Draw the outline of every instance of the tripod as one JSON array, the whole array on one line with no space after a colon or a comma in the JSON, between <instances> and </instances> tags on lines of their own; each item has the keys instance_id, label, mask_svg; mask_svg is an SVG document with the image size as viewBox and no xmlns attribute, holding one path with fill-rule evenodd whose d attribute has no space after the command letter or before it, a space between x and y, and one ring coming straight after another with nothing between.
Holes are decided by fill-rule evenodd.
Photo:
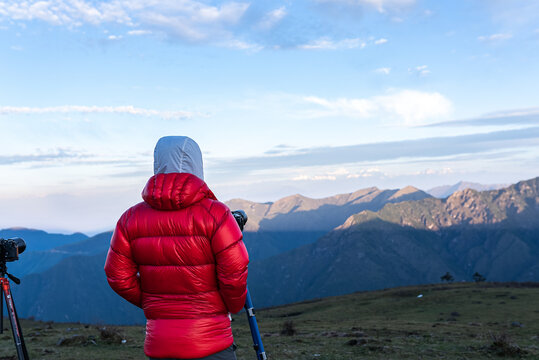
<instances>
[{"instance_id":1,"label":"tripod","mask_svg":"<svg viewBox=\"0 0 539 360\"><path fill-rule=\"evenodd\" d=\"M251 333L253 340L254 348L257 354L257 360L268 360L262 343L261 338L256 319L253 305L248 288L247 293L246 302L244 307L247 314L250 327Z\"/></svg>"},{"instance_id":2,"label":"tripod","mask_svg":"<svg viewBox=\"0 0 539 360\"><path fill-rule=\"evenodd\" d=\"M254 309L249 290L247 289L246 301L244 306L248 319L252 337L254 346L257 356L257 360L267 360L267 356L264 350L258 326L255 315ZM246 214L243 210L237 210L231 212L237 222L240 229L243 233L244 226L247 222L248 218Z\"/></svg>"},{"instance_id":3,"label":"tripod","mask_svg":"<svg viewBox=\"0 0 539 360\"><path fill-rule=\"evenodd\" d=\"M13 337L17 351L18 359L21 360L29 360L29 358L22 332L11 291L10 284L8 278L17 284L20 284L20 280L7 272L6 262L0 262L0 283L5 300L10 320ZM0 299L0 334L3 334L3 299Z\"/></svg>"}]
</instances>

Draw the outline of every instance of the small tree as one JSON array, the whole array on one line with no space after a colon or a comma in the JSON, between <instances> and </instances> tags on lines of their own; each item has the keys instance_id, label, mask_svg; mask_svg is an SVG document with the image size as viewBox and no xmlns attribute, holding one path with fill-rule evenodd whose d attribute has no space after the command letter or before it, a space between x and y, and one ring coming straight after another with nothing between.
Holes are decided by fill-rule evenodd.
<instances>
[{"instance_id":1,"label":"small tree","mask_svg":"<svg viewBox=\"0 0 539 360\"><path fill-rule=\"evenodd\" d=\"M486 278L482 275L477 272L476 271L473 275L473 280L477 283L486 281Z\"/></svg>"},{"instance_id":2,"label":"small tree","mask_svg":"<svg viewBox=\"0 0 539 360\"><path fill-rule=\"evenodd\" d=\"M454 281L454 277L448 272L445 272L447 273L442 276L439 278L443 281L447 281L446 282L450 283Z\"/></svg>"}]
</instances>

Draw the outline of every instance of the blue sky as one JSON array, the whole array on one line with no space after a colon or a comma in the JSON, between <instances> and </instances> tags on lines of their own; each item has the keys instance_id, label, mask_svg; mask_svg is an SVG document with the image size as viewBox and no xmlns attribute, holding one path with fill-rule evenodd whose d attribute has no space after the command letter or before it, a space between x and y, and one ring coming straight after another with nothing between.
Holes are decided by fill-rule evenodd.
<instances>
[{"instance_id":1,"label":"blue sky","mask_svg":"<svg viewBox=\"0 0 539 360\"><path fill-rule=\"evenodd\" d=\"M371 186L394 188L412 185L425 189L462 180L486 183L511 183L539 175L539 2L491 0L443 1L401 0L325 0L269 1L118 0L110 1L78 0L0 1L0 132L3 136L0 154L0 227L23 226L49 230L93 232L110 228L127 207L140 201L140 192L152 172L152 150L158 138L165 135L189 135L203 148L207 182L222 200L239 197L257 201L271 201L296 192L317 198Z\"/></svg>"}]
</instances>

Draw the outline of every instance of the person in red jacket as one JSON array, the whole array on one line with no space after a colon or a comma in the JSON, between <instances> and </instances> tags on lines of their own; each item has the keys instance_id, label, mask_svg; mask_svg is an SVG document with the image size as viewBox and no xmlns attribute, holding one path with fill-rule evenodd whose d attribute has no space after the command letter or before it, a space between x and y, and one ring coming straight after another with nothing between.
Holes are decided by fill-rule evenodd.
<instances>
[{"instance_id":1,"label":"person in red jacket","mask_svg":"<svg viewBox=\"0 0 539 360\"><path fill-rule=\"evenodd\" d=\"M242 234L231 212L225 204L219 202L203 180L202 155L197 144L189 137L164 137L159 140L154 151L154 175L148 181L142 193L143 201L127 210L120 218L113 234L105 265L105 272L111 288L126 300L143 309L147 319L144 352L151 359L186 359L231 360L236 358L233 348L233 339L229 313L236 313L242 309L245 303L248 260L248 254L242 240Z\"/></svg>"}]
</instances>

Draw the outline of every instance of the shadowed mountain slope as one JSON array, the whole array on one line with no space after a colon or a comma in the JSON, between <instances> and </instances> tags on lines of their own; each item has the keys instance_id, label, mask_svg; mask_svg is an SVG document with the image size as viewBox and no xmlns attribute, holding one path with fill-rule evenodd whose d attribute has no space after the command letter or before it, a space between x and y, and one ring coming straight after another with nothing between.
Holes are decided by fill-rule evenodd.
<instances>
[{"instance_id":1,"label":"shadowed mountain slope","mask_svg":"<svg viewBox=\"0 0 539 360\"><path fill-rule=\"evenodd\" d=\"M19 260L8 264L8 268L10 272L19 277L35 273L40 273L50 268L55 265L63 259L76 255L92 255L103 252L107 250L111 239L112 232L105 232L94 236L90 238L85 238L77 242L64 245L48 250L38 251L27 251L20 255Z\"/></svg>"},{"instance_id":2,"label":"shadowed mountain slope","mask_svg":"<svg viewBox=\"0 0 539 360\"><path fill-rule=\"evenodd\" d=\"M32 274L24 277L20 285L13 285L12 287L19 316L24 317L33 316L37 319L43 320L66 321L77 321L89 323L113 323L126 324L141 323L145 320L142 311L121 298L110 289L103 270L106 253L100 253L92 256L72 256L62 260L57 264L40 274Z\"/></svg>"}]
</instances>

